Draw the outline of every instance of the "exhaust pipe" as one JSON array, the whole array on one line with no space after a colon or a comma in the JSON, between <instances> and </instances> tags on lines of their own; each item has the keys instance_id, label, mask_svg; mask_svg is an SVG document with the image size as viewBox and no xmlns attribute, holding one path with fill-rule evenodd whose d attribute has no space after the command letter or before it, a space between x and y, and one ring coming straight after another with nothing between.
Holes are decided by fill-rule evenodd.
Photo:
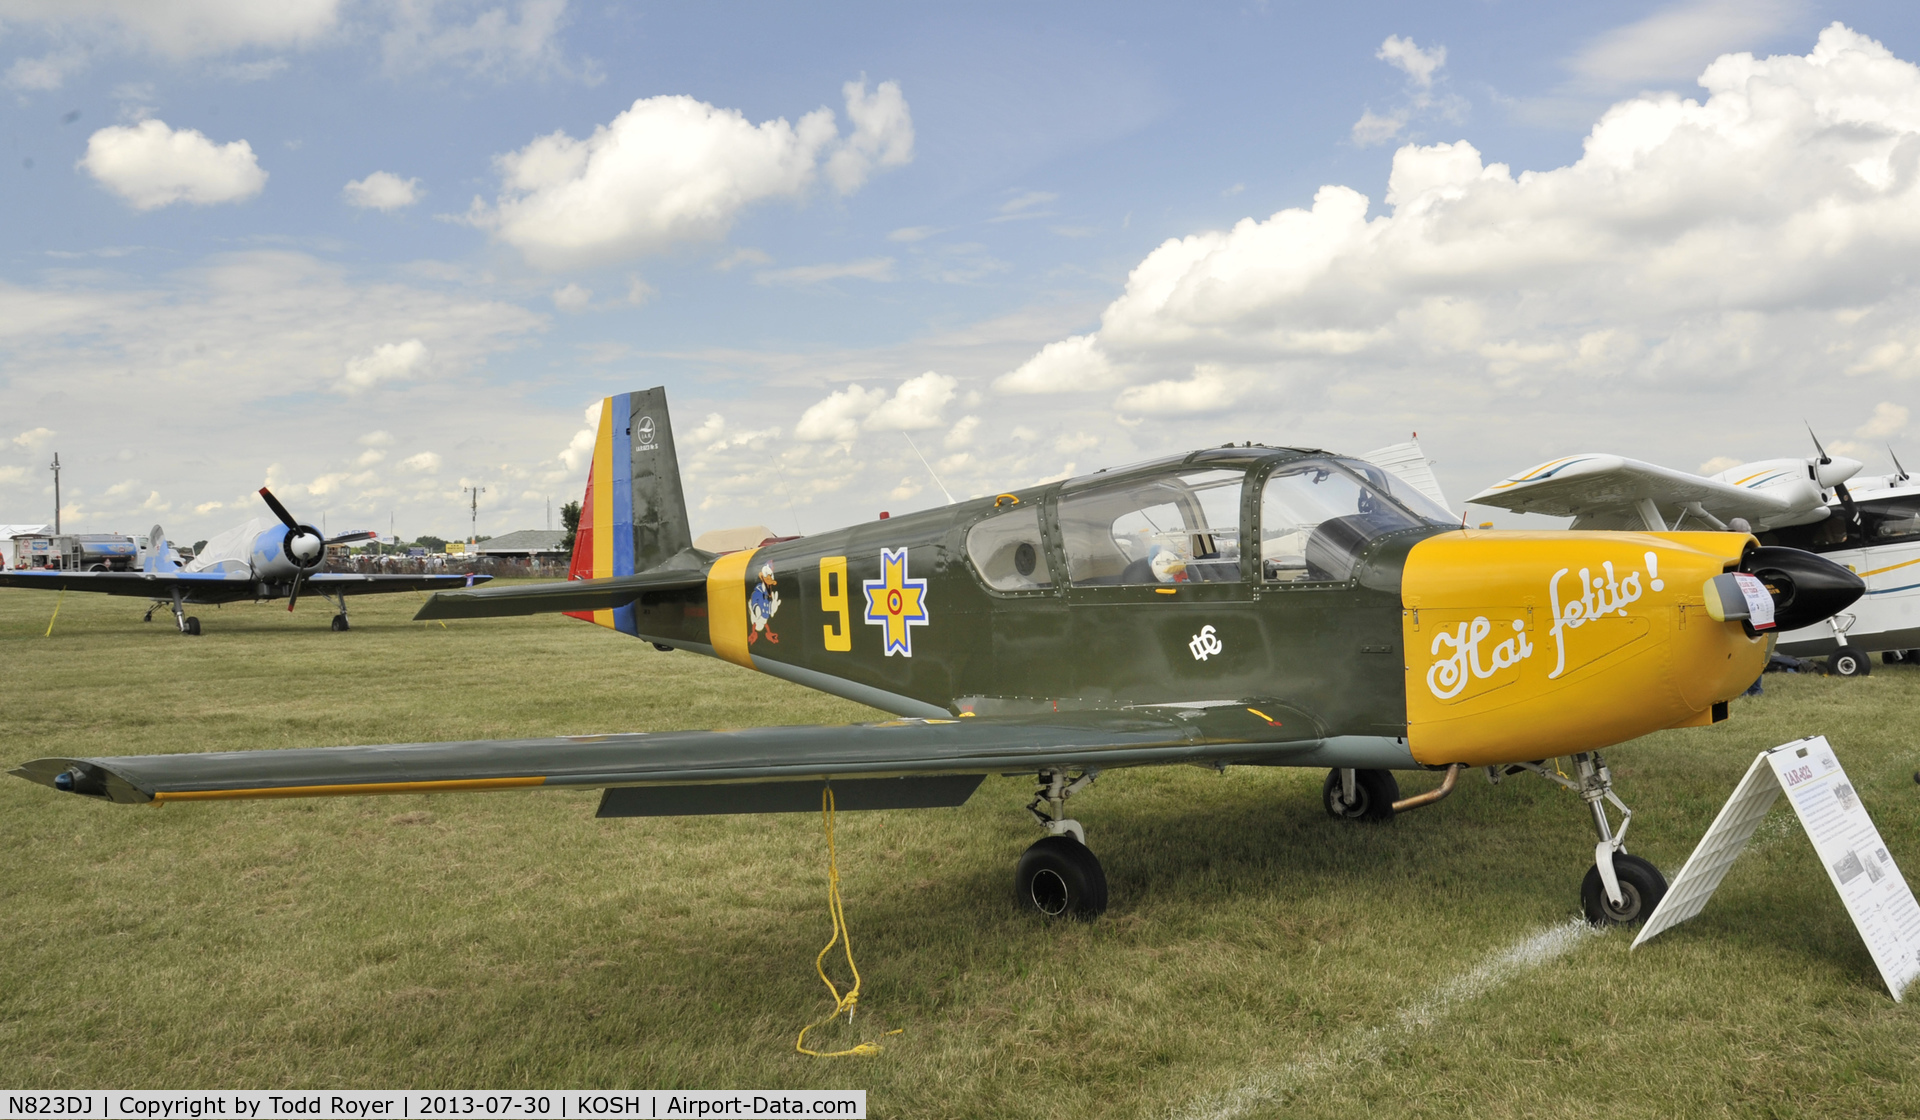
<instances>
[{"instance_id":1,"label":"exhaust pipe","mask_svg":"<svg viewBox=\"0 0 1920 1120\"><path fill-rule=\"evenodd\" d=\"M1456 763L1449 766L1441 785L1431 791L1395 801L1392 806L1395 814L1431 805L1449 796L1454 790L1459 773L1463 768L1463 764Z\"/></svg>"}]
</instances>

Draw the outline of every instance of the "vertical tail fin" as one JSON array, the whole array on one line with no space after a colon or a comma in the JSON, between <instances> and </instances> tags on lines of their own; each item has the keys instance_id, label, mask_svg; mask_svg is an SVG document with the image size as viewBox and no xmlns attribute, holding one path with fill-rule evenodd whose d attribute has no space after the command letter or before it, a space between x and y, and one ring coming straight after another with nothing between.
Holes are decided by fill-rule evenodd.
<instances>
[{"instance_id":1,"label":"vertical tail fin","mask_svg":"<svg viewBox=\"0 0 1920 1120\"><path fill-rule=\"evenodd\" d=\"M569 571L570 580L632 575L653 568L691 546L692 540L664 387L612 396L603 400L590 473ZM632 607L568 614L630 634L635 633Z\"/></svg>"},{"instance_id":2,"label":"vertical tail fin","mask_svg":"<svg viewBox=\"0 0 1920 1120\"><path fill-rule=\"evenodd\" d=\"M157 524L152 527L148 539L148 547L141 563L141 570L148 573L159 574L170 574L180 570L180 566L166 538L163 528Z\"/></svg>"}]
</instances>

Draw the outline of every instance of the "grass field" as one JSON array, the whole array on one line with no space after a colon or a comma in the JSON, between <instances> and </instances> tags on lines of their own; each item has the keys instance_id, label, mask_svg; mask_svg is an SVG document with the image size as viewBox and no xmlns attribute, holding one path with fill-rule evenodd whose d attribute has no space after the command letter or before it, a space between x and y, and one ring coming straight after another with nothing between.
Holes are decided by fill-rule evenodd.
<instances>
[{"instance_id":1,"label":"grass field","mask_svg":"<svg viewBox=\"0 0 1920 1120\"><path fill-rule=\"evenodd\" d=\"M1629 932L1588 933L1574 921L1593 840L1579 799L1531 776L1491 786L1476 772L1449 801L1380 827L1331 823L1318 804L1323 771L1177 769L1111 772L1073 804L1110 876L1114 905L1097 923L1050 926L1014 911L1009 897L1014 859L1040 832L1020 813L1032 780L991 777L965 808L842 816L840 868L865 989L855 1038L898 1029L880 1056L823 1061L794 1054L793 1033L828 1007L812 961L826 935L824 847L815 815L595 821L595 794L562 791L138 807L104 805L0 779L0 1081L12 1087L867 1088L873 1116L1851 1116L1920 1114L1920 1001L1894 1004L1789 809L1780 804L1703 915L1629 956ZM330 633L323 602L201 609L205 636L184 639L133 601L68 594L52 638L42 637L54 596L0 589L0 760L97 755L861 720L870 710L557 617L421 626L411 594L357 601L352 633ZM1721 726L1651 736L1610 752L1638 853L1675 872L1758 750L1809 733L1828 735L1908 876L1920 875L1920 750L1914 730L1920 671L1879 666L1867 680L1774 677Z\"/></svg>"}]
</instances>

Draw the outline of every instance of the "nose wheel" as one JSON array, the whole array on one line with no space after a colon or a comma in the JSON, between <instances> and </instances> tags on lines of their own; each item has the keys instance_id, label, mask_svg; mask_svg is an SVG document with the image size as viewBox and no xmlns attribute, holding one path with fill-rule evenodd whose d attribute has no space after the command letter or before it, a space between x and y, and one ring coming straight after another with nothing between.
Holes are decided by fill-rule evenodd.
<instances>
[{"instance_id":1,"label":"nose wheel","mask_svg":"<svg viewBox=\"0 0 1920 1120\"><path fill-rule=\"evenodd\" d=\"M1506 767L1489 767L1489 779L1497 781L1506 773L1529 770L1579 794L1589 807L1599 840L1595 848L1595 862L1583 880L1581 895L1586 919L1595 926L1635 924L1650 916L1669 888L1665 877L1651 862L1628 854L1623 844L1633 813L1613 791L1611 774L1599 751L1572 755L1576 775L1571 778L1540 762L1521 763ZM1606 809L1610 803L1623 818L1617 830L1612 827Z\"/></svg>"},{"instance_id":2,"label":"nose wheel","mask_svg":"<svg viewBox=\"0 0 1920 1120\"><path fill-rule=\"evenodd\" d=\"M1090 920L1105 911L1109 899L1103 867L1085 844L1085 832L1080 823L1065 816L1066 799L1093 782L1100 772L1093 769L1071 778L1065 770L1044 770L1038 775L1041 785L1027 811L1050 834L1027 848L1016 869L1015 904L1050 919L1068 917Z\"/></svg>"},{"instance_id":3,"label":"nose wheel","mask_svg":"<svg viewBox=\"0 0 1920 1120\"><path fill-rule=\"evenodd\" d=\"M1589 922L1595 925L1623 925L1641 922L1650 915L1666 892L1667 883L1660 871L1646 860L1622 852L1614 855L1612 861L1619 901L1609 897L1598 863L1591 867L1583 880L1581 894L1584 912Z\"/></svg>"}]
</instances>

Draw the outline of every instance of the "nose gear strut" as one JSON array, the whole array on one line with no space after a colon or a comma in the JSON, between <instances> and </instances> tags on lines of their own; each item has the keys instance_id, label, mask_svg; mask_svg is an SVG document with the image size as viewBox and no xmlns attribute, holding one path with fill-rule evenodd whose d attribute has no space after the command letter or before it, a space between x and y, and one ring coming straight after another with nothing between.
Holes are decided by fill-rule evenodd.
<instances>
[{"instance_id":1,"label":"nose gear strut","mask_svg":"<svg viewBox=\"0 0 1920 1120\"><path fill-rule=\"evenodd\" d=\"M1571 778L1539 761L1489 768L1489 779L1497 781L1499 774L1528 770L1579 794L1590 809L1598 839L1595 849L1595 862L1583 884L1582 895L1587 918L1594 924L1631 924L1649 916L1667 891L1667 880L1651 862L1628 854L1624 843L1633 812L1613 791L1612 775L1600 752L1581 752L1571 756L1576 776ZM1622 817L1617 830L1612 827L1605 807L1610 803Z\"/></svg>"}]
</instances>

